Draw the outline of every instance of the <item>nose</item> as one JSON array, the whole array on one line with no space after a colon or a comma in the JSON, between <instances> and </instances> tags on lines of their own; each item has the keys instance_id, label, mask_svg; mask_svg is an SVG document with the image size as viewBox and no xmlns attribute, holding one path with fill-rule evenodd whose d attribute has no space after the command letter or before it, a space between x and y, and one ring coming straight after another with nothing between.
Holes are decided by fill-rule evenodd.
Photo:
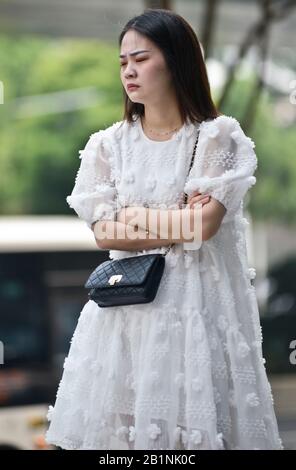
<instances>
[{"instance_id":1,"label":"nose","mask_svg":"<svg viewBox=\"0 0 296 470\"><path fill-rule=\"evenodd\" d=\"M134 76L135 75L131 65L127 65L127 66L124 73L125 78L127 78L131 76Z\"/></svg>"}]
</instances>

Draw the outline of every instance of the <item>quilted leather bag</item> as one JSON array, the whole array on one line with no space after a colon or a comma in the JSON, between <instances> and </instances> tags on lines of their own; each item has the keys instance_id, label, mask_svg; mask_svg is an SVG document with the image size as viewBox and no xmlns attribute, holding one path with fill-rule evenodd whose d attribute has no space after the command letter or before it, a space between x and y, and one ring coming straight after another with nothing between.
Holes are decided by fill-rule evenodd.
<instances>
[{"instance_id":1,"label":"quilted leather bag","mask_svg":"<svg viewBox=\"0 0 296 470\"><path fill-rule=\"evenodd\" d=\"M97 303L101 307L107 307L138 304L152 302L155 297L164 271L165 263L165 257L173 244L171 244L167 249L165 253L155 253L124 258L116 260L109 260L102 263L93 271L86 282L84 287L90 290L88 294L89 298ZM192 167L199 136L199 128L198 131L187 176ZM187 199L187 194L184 194L184 202L186 205Z\"/></svg>"}]
</instances>

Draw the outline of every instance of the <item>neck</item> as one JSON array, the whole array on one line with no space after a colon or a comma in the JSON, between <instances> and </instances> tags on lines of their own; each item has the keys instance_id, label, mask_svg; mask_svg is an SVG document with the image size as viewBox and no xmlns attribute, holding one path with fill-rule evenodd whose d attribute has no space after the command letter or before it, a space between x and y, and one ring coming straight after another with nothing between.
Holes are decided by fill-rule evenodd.
<instances>
[{"instance_id":1,"label":"neck","mask_svg":"<svg viewBox=\"0 0 296 470\"><path fill-rule=\"evenodd\" d=\"M181 127L183 124L179 111L174 107L170 109L162 109L154 107L145 106L144 116L142 118L142 122L146 128L149 128L156 131L161 132L172 130L172 129Z\"/></svg>"}]
</instances>

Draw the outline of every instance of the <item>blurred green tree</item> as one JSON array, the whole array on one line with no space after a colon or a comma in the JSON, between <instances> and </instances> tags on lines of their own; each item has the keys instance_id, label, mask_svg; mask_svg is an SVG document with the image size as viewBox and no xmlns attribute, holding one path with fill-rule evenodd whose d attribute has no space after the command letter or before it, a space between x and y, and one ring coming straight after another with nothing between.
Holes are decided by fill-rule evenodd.
<instances>
[{"instance_id":1,"label":"blurred green tree","mask_svg":"<svg viewBox=\"0 0 296 470\"><path fill-rule=\"evenodd\" d=\"M4 84L4 104L0 106L1 153L0 157L0 200L1 214L71 214L65 199L72 190L76 173L80 163L78 151L83 148L91 133L107 127L114 122L122 119L123 110L122 97L122 88L119 75L118 49L116 45L103 43L95 40L42 39L26 36L18 39L0 35L1 80ZM254 218L276 220L287 223L296 223L296 161L293 154L296 144L296 134L294 128L281 128L273 119L274 98L265 90L259 104L254 124L251 131L246 133L255 141L258 160L257 183L252 189L248 207ZM240 121L252 84L250 80L236 80L222 110L224 114L235 117ZM65 99L68 90L76 90L78 94L84 90L95 90L93 101L78 109L67 109L69 98ZM41 95L41 110L33 107L35 95ZM70 97L70 104L81 98ZM47 94L47 101L43 105L42 97ZM65 91L65 96L54 94ZM25 104L20 100L26 96Z\"/></svg>"}]
</instances>

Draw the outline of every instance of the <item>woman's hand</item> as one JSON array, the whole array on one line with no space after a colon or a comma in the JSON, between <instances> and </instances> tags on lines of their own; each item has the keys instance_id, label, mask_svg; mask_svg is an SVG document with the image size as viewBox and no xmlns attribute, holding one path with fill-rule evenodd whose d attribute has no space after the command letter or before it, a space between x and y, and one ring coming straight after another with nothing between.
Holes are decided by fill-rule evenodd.
<instances>
[{"instance_id":1,"label":"woman's hand","mask_svg":"<svg viewBox=\"0 0 296 470\"><path fill-rule=\"evenodd\" d=\"M189 207L190 209L194 208L195 204L198 202L203 205L208 203L209 201L210 203L211 196L206 194L203 194L197 191L196 191L188 198L187 202L186 207Z\"/></svg>"}]
</instances>

